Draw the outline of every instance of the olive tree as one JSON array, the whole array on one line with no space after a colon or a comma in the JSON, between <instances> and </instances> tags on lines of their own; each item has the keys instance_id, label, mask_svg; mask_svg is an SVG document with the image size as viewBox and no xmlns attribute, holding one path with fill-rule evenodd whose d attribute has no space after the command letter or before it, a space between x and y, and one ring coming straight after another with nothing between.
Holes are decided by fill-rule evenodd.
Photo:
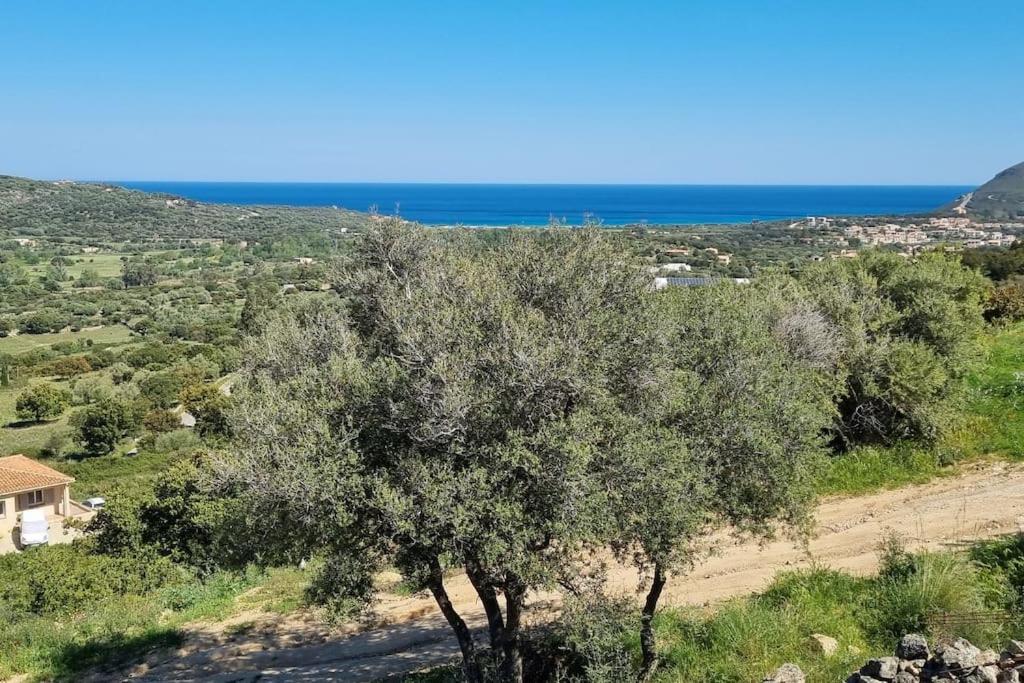
<instances>
[{"instance_id":1,"label":"olive tree","mask_svg":"<svg viewBox=\"0 0 1024 683\"><path fill-rule=\"evenodd\" d=\"M483 248L470 236L445 237L388 220L365 235L342 279L343 303L316 302L270 313L263 332L249 340L232 420L237 446L220 463L221 481L251 497L254 523L283 530L300 548L319 548L328 559L321 583L350 594L369 592L373 573L386 563L396 566L409 581L430 591L458 639L469 680L480 680L480 659L494 660L504 681L522 680L521 624L528 591L557 585L585 549L604 544L613 525L602 470L610 456L602 446L615 442L637 407L653 400L661 384L663 345L657 339L656 305L647 276L610 238L589 230L506 235L494 248ZM481 658L466 622L447 595L444 576L449 567L463 570L478 594L488 620L489 656Z\"/></svg>"}]
</instances>

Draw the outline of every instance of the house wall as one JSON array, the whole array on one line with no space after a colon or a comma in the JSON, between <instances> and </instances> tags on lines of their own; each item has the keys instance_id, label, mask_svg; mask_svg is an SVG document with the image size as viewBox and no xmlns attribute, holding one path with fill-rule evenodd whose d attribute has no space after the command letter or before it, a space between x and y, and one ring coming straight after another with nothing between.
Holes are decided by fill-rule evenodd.
<instances>
[{"instance_id":1,"label":"house wall","mask_svg":"<svg viewBox=\"0 0 1024 683\"><path fill-rule=\"evenodd\" d=\"M28 493L0 497L4 508L4 514L0 519L0 533L8 536L18 524L19 513L28 508ZM59 516L62 512L61 508L63 500L65 486L60 486L43 489L43 505L34 507L43 509L48 519Z\"/></svg>"}]
</instances>

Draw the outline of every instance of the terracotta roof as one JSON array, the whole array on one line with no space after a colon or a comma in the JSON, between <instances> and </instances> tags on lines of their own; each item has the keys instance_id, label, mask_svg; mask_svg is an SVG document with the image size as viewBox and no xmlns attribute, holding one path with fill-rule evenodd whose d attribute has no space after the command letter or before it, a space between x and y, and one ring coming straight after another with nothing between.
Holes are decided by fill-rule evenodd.
<instances>
[{"instance_id":1,"label":"terracotta roof","mask_svg":"<svg viewBox=\"0 0 1024 683\"><path fill-rule=\"evenodd\" d=\"M24 456L19 454L4 457L0 457L0 495L8 495L21 492L67 484L73 482L74 478L63 474L53 469Z\"/></svg>"}]
</instances>

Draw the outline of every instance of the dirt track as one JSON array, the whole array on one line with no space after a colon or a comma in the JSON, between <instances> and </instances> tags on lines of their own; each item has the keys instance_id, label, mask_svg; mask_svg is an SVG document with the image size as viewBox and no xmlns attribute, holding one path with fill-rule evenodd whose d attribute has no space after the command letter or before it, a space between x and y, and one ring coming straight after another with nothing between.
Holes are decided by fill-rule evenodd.
<instances>
[{"instance_id":1,"label":"dirt track","mask_svg":"<svg viewBox=\"0 0 1024 683\"><path fill-rule=\"evenodd\" d=\"M888 528L905 535L914 548L937 548L968 540L1021 530L1024 523L1024 467L987 464L929 484L865 496L827 501L817 509L818 533L806 551L782 540L763 547L725 542L719 553L687 575L670 581L662 605L706 604L762 589L779 570L817 564L865 574L876 569L876 544ZM131 680L232 682L277 681L342 681L365 682L453 660L459 652L433 602L425 596L402 597L388 595L378 604L378 625L364 630L331 631L302 616L284 619L250 614L235 618L234 623L257 621L257 627L232 637L224 624L195 626L178 652L151 655L146 662L123 674ZM481 609L468 582L461 576L447 582L453 601L472 627L479 629L484 623ZM638 584L634 571L618 566L609 573L611 590L635 592ZM557 594L533 596L534 613L557 601ZM112 680L109 674L94 680Z\"/></svg>"}]
</instances>

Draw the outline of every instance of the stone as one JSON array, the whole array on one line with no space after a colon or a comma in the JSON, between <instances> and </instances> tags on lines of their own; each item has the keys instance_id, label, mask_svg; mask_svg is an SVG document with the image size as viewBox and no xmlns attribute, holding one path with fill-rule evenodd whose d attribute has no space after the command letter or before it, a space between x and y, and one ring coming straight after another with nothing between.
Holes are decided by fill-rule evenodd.
<instances>
[{"instance_id":1,"label":"stone","mask_svg":"<svg viewBox=\"0 0 1024 683\"><path fill-rule=\"evenodd\" d=\"M951 670L967 669L978 665L979 649L963 638L959 638L951 643L936 646L934 659L945 668Z\"/></svg>"},{"instance_id":2,"label":"stone","mask_svg":"<svg viewBox=\"0 0 1024 683\"><path fill-rule=\"evenodd\" d=\"M978 658L978 665L984 666L997 664L999 660L999 655L995 651L988 649L990 650L985 650L979 653Z\"/></svg>"},{"instance_id":3,"label":"stone","mask_svg":"<svg viewBox=\"0 0 1024 683\"><path fill-rule=\"evenodd\" d=\"M1003 650L1003 656L1010 658L1024 656L1024 641L1014 640L1009 640Z\"/></svg>"},{"instance_id":4,"label":"stone","mask_svg":"<svg viewBox=\"0 0 1024 683\"><path fill-rule=\"evenodd\" d=\"M894 680L894 683L919 683L920 679L918 676L906 671L898 673Z\"/></svg>"},{"instance_id":5,"label":"stone","mask_svg":"<svg viewBox=\"0 0 1024 683\"><path fill-rule=\"evenodd\" d=\"M839 644L837 640L826 635L820 634L812 634L811 638L816 644L817 648L822 655L826 657L831 657L838 650Z\"/></svg>"},{"instance_id":6,"label":"stone","mask_svg":"<svg viewBox=\"0 0 1024 683\"><path fill-rule=\"evenodd\" d=\"M1015 669L1007 669L1001 671L997 679L998 683L1020 683L1021 680L1019 672Z\"/></svg>"},{"instance_id":7,"label":"stone","mask_svg":"<svg viewBox=\"0 0 1024 683\"><path fill-rule=\"evenodd\" d=\"M899 664L899 670L902 672L908 672L915 675L919 675L926 662L926 659L917 659L913 660L901 660Z\"/></svg>"},{"instance_id":8,"label":"stone","mask_svg":"<svg viewBox=\"0 0 1024 683\"><path fill-rule=\"evenodd\" d=\"M907 634L900 639L895 651L895 656L900 659L909 660L928 659L930 656L930 652L926 638L922 635L918 634Z\"/></svg>"},{"instance_id":9,"label":"stone","mask_svg":"<svg viewBox=\"0 0 1024 683\"><path fill-rule=\"evenodd\" d=\"M860 674L884 680L893 680L899 671L899 659L895 657L884 657L870 660L861 668Z\"/></svg>"},{"instance_id":10,"label":"stone","mask_svg":"<svg viewBox=\"0 0 1024 683\"><path fill-rule=\"evenodd\" d=\"M961 683L998 683L998 678L999 670L997 666L979 666L960 673L955 679Z\"/></svg>"},{"instance_id":11,"label":"stone","mask_svg":"<svg viewBox=\"0 0 1024 683\"><path fill-rule=\"evenodd\" d=\"M781 666L771 675L763 679L763 683L806 683L805 675L797 665L790 663L786 663Z\"/></svg>"}]
</instances>

